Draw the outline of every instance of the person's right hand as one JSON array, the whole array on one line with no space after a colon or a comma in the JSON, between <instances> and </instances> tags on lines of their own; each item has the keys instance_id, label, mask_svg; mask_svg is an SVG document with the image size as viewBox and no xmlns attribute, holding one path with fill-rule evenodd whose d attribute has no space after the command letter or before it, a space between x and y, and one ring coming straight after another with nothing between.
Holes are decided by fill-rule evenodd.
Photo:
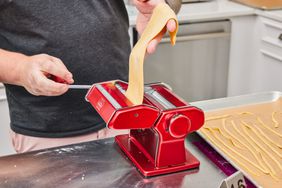
<instances>
[{"instance_id":1,"label":"person's right hand","mask_svg":"<svg viewBox=\"0 0 282 188\"><path fill-rule=\"evenodd\" d=\"M58 96L64 94L68 89L68 84L72 84L74 82L72 74L68 70L61 60L55 57L45 54L41 54L37 55L31 56L26 56L23 61L20 65L21 69L20 81L22 86L29 92L34 95L39 96ZM65 83L59 83L52 80L47 77L54 76L61 78L67 82Z\"/></svg>"}]
</instances>

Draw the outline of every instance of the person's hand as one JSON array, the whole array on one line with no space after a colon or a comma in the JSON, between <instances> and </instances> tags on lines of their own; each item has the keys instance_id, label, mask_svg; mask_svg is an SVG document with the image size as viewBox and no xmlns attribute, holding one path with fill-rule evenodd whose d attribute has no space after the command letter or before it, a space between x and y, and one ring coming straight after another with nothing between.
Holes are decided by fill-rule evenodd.
<instances>
[{"instance_id":1,"label":"person's hand","mask_svg":"<svg viewBox=\"0 0 282 188\"><path fill-rule=\"evenodd\" d=\"M139 34L141 35L150 19L154 9L159 3L163 3L166 1L162 0L135 0L133 1L136 7L139 11L139 13L137 17L136 26L138 28L136 28ZM155 51L158 44L161 40L167 29L170 32L172 32L176 30L176 24L174 20L169 20L167 23L166 28L162 31L160 32L158 36L157 36L148 44L147 48L147 52L148 54L152 54Z\"/></svg>"},{"instance_id":2,"label":"person's hand","mask_svg":"<svg viewBox=\"0 0 282 188\"><path fill-rule=\"evenodd\" d=\"M71 74L61 60L55 57L45 54L38 54L40 55L29 56L25 56L20 64L21 68L20 82L23 87L29 92L34 95L39 96L58 96L64 94L68 89L68 84L72 84L74 81ZM61 79L65 80L66 83L59 83L52 80L47 77L55 76Z\"/></svg>"}]
</instances>

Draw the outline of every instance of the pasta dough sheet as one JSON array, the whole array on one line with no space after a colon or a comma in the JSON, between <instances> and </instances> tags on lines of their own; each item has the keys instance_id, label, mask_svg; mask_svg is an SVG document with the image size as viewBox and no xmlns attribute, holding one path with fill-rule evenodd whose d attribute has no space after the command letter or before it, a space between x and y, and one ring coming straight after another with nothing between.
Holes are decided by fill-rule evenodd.
<instances>
[{"instance_id":1,"label":"pasta dough sheet","mask_svg":"<svg viewBox=\"0 0 282 188\"><path fill-rule=\"evenodd\" d=\"M274 102L260 104L214 111L206 113L206 121L204 125L200 130L207 140L210 140L217 148L231 159L235 163L252 177L257 183L263 187L280 188L282 187L282 97L280 99Z\"/></svg>"},{"instance_id":2,"label":"pasta dough sheet","mask_svg":"<svg viewBox=\"0 0 282 188\"><path fill-rule=\"evenodd\" d=\"M174 45L176 40L176 34L178 30L178 22L175 14L173 10L165 3L160 3L154 10L150 20L143 33L137 43L132 50L130 55L129 62L129 81L128 88L125 94L128 99L134 104L137 105L142 104L143 100L144 92L144 85L143 66L144 58L148 44L152 40L166 27L166 23L171 19L175 19L177 28L174 32L170 33L170 37L172 45Z\"/></svg>"}]
</instances>

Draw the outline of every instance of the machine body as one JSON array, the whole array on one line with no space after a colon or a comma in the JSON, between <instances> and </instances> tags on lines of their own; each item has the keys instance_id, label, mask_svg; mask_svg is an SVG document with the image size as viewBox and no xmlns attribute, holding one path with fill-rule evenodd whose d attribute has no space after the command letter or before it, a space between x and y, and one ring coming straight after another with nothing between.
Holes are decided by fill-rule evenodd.
<instances>
[{"instance_id":1,"label":"machine body","mask_svg":"<svg viewBox=\"0 0 282 188\"><path fill-rule=\"evenodd\" d=\"M120 81L110 81L93 85L86 96L86 100L90 102L107 124L108 128L115 129L130 129L129 134L116 136L115 139L116 142L127 156L135 165L140 172L146 177L175 172L199 167L200 162L185 148L184 140L188 134L199 129L204 123L204 115L203 111L186 103L178 97L164 84L154 84L146 85L145 88L143 104L139 105L134 105L128 100L124 94L127 88L127 83Z\"/></svg>"}]
</instances>

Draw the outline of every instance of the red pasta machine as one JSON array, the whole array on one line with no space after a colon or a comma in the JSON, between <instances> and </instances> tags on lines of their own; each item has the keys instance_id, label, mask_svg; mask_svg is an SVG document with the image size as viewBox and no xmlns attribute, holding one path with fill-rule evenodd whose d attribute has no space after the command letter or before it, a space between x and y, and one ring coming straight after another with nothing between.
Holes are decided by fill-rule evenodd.
<instances>
[{"instance_id":1,"label":"red pasta machine","mask_svg":"<svg viewBox=\"0 0 282 188\"><path fill-rule=\"evenodd\" d=\"M134 164L141 173L146 177L175 172L198 167L200 163L189 151L185 149L184 141L187 134L197 130L204 124L204 115L203 111L186 103L178 97L164 84L151 84L145 86L143 105L134 105L128 100L124 94L127 88L127 83L120 81L110 81L101 83L95 84L89 90L86 96L86 100L90 102L107 124L108 128L115 129L130 129L129 134L115 136L116 142L126 155Z\"/></svg>"}]
</instances>

